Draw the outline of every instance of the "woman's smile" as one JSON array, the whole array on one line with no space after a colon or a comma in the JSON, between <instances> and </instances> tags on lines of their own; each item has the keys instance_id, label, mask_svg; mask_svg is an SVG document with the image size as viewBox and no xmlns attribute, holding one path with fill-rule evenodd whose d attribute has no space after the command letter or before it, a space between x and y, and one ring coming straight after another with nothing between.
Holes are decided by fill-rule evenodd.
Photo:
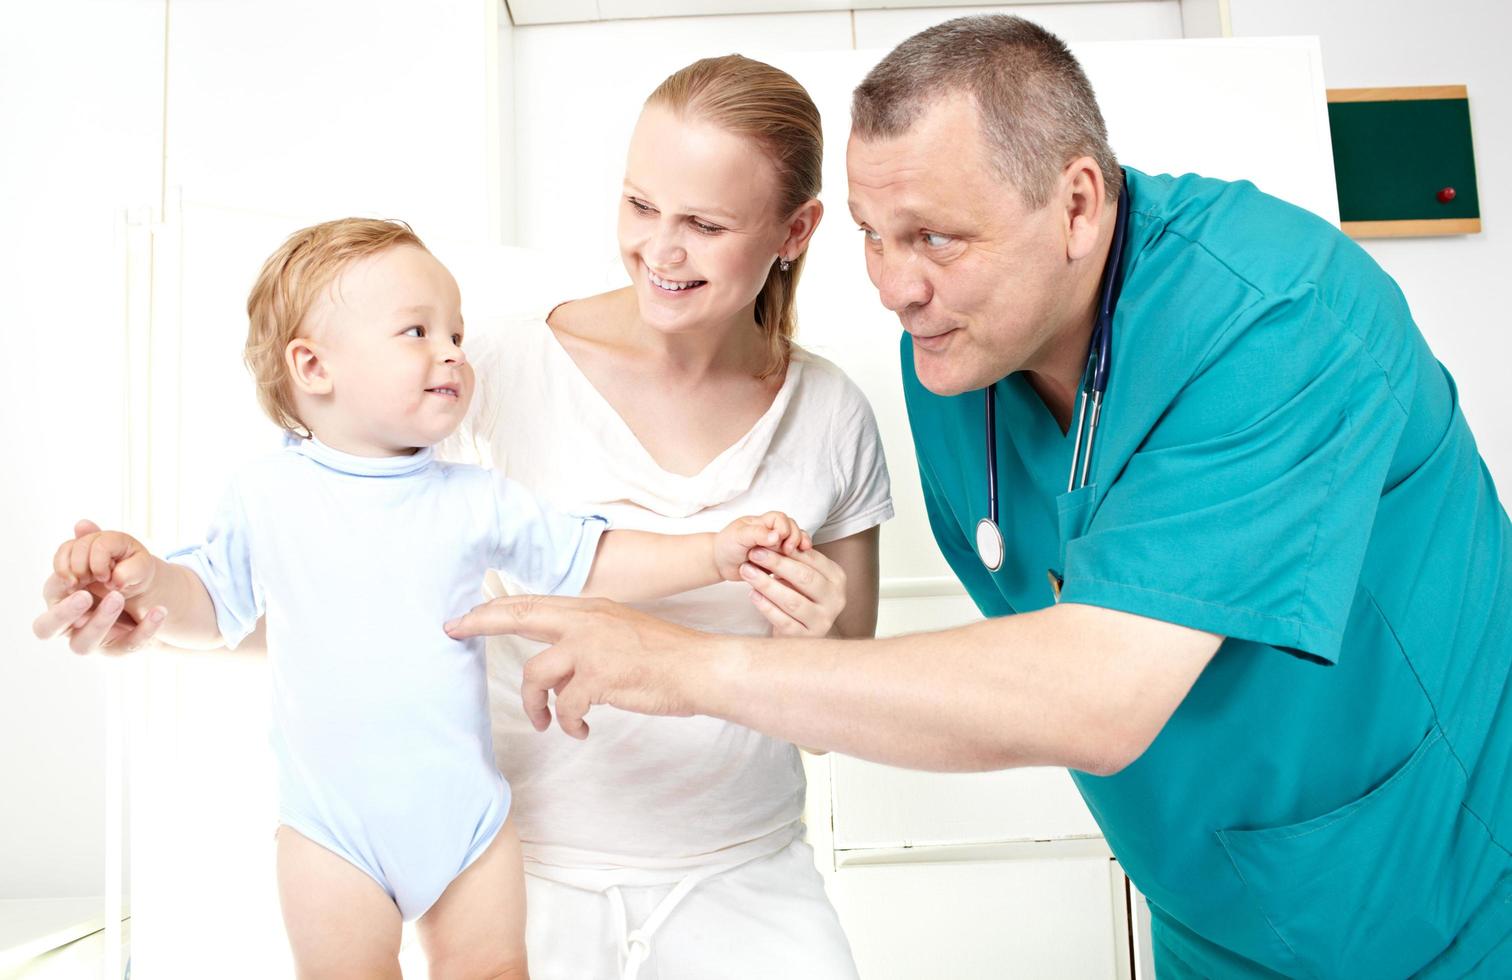
<instances>
[{"instance_id":1,"label":"woman's smile","mask_svg":"<svg viewBox=\"0 0 1512 980\"><path fill-rule=\"evenodd\" d=\"M706 284L706 280L693 279L689 280L680 280L659 276L647 266L647 274L649 282L660 292L672 294L688 292Z\"/></svg>"}]
</instances>

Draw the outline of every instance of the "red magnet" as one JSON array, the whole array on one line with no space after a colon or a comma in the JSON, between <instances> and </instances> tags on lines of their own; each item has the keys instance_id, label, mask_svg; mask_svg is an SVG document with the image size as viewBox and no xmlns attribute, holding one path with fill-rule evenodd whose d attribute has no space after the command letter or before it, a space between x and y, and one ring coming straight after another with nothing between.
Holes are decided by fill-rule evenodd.
<instances>
[{"instance_id":1,"label":"red magnet","mask_svg":"<svg viewBox=\"0 0 1512 980\"><path fill-rule=\"evenodd\" d=\"M1447 204L1453 201L1456 196L1456 190L1452 187L1443 187L1436 195L1438 201L1443 204Z\"/></svg>"}]
</instances>

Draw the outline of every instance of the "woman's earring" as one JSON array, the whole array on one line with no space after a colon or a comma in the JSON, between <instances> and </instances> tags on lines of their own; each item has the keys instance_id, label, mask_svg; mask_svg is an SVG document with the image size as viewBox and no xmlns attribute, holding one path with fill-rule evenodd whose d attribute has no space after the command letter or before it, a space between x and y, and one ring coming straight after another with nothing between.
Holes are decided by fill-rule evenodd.
<instances>
[{"instance_id":1,"label":"woman's earring","mask_svg":"<svg viewBox=\"0 0 1512 980\"><path fill-rule=\"evenodd\" d=\"M779 271L786 274L791 268L791 261L786 258L782 258L779 263Z\"/></svg>"}]
</instances>

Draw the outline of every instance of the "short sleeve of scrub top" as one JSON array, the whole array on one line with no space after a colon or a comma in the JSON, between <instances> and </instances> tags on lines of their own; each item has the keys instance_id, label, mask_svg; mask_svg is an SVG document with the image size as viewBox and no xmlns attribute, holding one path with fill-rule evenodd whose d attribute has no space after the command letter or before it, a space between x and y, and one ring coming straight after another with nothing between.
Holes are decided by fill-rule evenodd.
<instances>
[{"instance_id":1,"label":"short sleeve of scrub top","mask_svg":"<svg viewBox=\"0 0 1512 980\"><path fill-rule=\"evenodd\" d=\"M549 510L521 484L496 473L491 475L499 539L490 561L491 567L506 571L510 579L537 593L571 595L579 594L589 575L601 536L608 522L599 516L578 517Z\"/></svg>"},{"instance_id":2,"label":"short sleeve of scrub top","mask_svg":"<svg viewBox=\"0 0 1512 980\"><path fill-rule=\"evenodd\" d=\"M240 493L233 484L224 496L203 543L170 553L165 560L189 567L202 582L212 600L221 637L227 648L233 649L254 630L264 611L263 595L254 580L248 525Z\"/></svg>"},{"instance_id":3,"label":"short sleeve of scrub top","mask_svg":"<svg viewBox=\"0 0 1512 980\"><path fill-rule=\"evenodd\" d=\"M1065 542L1062 601L1102 606L1269 645L1322 662L1336 663L1386 475L1407 417L1388 385L1387 373L1346 325L1338 323L1311 286L1302 285L1287 295L1261 298L1234 316L1109 486L1083 533ZM1121 410L1109 393L1110 414Z\"/></svg>"}]
</instances>

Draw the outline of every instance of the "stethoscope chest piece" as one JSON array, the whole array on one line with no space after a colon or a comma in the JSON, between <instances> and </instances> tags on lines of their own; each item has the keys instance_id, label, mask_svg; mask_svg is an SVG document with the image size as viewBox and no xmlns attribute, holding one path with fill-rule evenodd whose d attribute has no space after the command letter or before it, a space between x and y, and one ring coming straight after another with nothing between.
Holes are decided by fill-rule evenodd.
<instances>
[{"instance_id":1,"label":"stethoscope chest piece","mask_svg":"<svg viewBox=\"0 0 1512 980\"><path fill-rule=\"evenodd\" d=\"M1001 567L1005 552L1004 541L998 526L989 518L983 518L978 523L976 529L976 549L985 567L991 572L995 572Z\"/></svg>"}]
</instances>

